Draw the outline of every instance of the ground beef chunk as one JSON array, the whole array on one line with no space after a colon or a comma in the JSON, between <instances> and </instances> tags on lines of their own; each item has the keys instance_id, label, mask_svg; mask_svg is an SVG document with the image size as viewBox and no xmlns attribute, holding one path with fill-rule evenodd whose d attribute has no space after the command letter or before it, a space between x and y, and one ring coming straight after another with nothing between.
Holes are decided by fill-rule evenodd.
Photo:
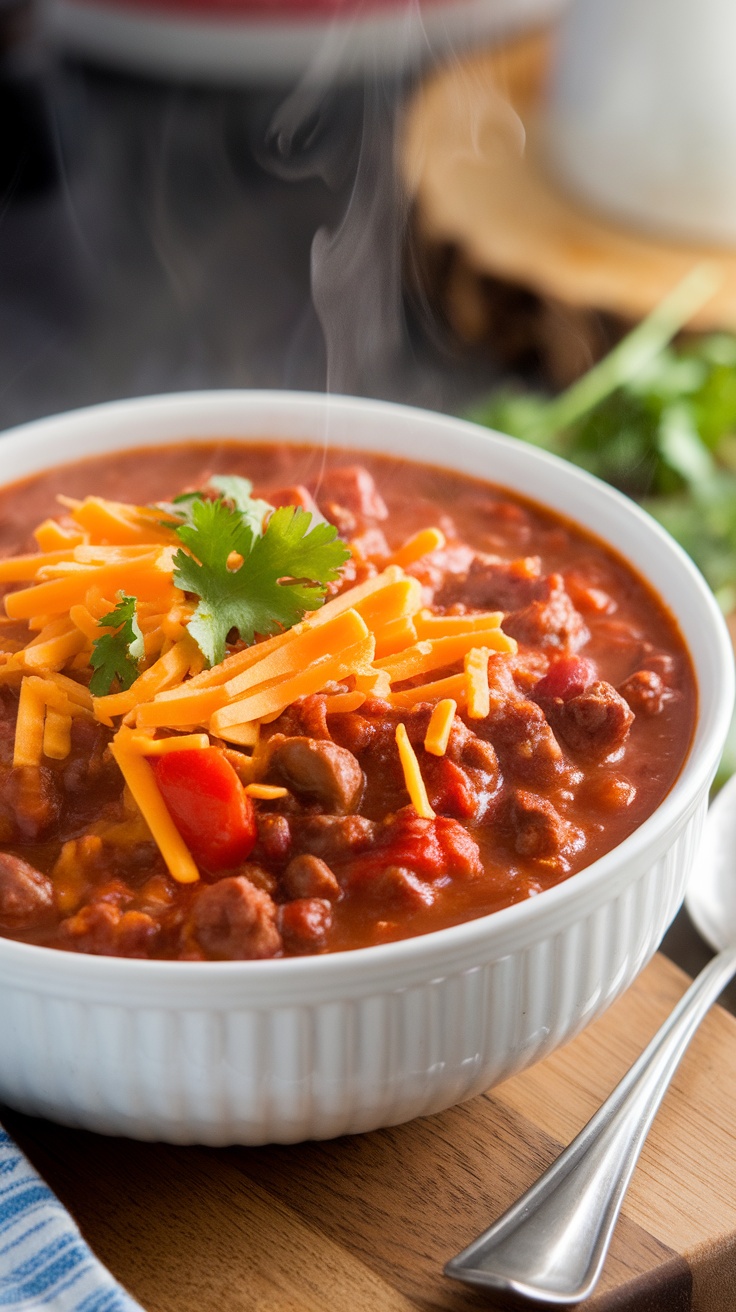
<instances>
[{"instance_id":1,"label":"ground beef chunk","mask_svg":"<svg viewBox=\"0 0 736 1312\"><path fill-rule=\"evenodd\" d=\"M275 735L270 763L271 770L296 792L314 798L331 813L343 814L356 810L362 796L365 783L363 772L356 758L351 752L331 741L317 740L304 736L280 739Z\"/></svg>"},{"instance_id":2,"label":"ground beef chunk","mask_svg":"<svg viewBox=\"0 0 736 1312\"><path fill-rule=\"evenodd\" d=\"M546 595L546 581L541 574L541 562L538 556L522 557L512 560L482 553L474 553L467 572L462 579L458 577L449 578L435 599L438 604L446 606L461 600L468 607L481 610L492 609L515 611Z\"/></svg>"},{"instance_id":3,"label":"ground beef chunk","mask_svg":"<svg viewBox=\"0 0 736 1312\"><path fill-rule=\"evenodd\" d=\"M542 595L523 608L507 615L503 625L504 631L521 643L551 651L576 651L590 639L590 633L581 615L575 608L565 589L562 575L552 574L541 582Z\"/></svg>"},{"instance_id":4,"label":"ground beef chunk","mask_svg":"<svg viewBox=\"0 0 736 1312\"><path fill-rule=\"evenodd\" d=\"M410 869L395 865L391 865L375 873L366 886L365 891L373 901L383 909L395 912L406 912L417 911L432 905L436 899L436 890L431 884L422 879Z\"/></svg>"},{"instance_id":5,"label":"ground beef chunk","mask_svg":"<svg viewBox=\"0 0 736 1312\"><path fill-rule=\"evenodd\" d=\"M279 923L284 944L287 949L299 953L317 952L325 947L329 931L332 925L332 908L329 901L315 897L305 897L288 903L279 908Z\"/></svg>"},{"instance_id":6,"label":"ground beef chunk","mask_svg":"<svg viewBox=\"0 0 736 1312\"><path fill-rule=\"evenodd\" d=\"M312 854L307 853L293 857L287 866L282 879L282 888L288 899L318 898L332 900L339 896L340 886L331 869L323 859Z\"/></svg>"},{"instance_id":7,"label":"ground beef chunk","mask_svg":"<svg viewBox=\"0 0 736 1312\"><path fill-rule=\"evenodd\" d=\"M344 466L327 471L322 484L316 494L319 505L328 519L333 520L331 510L338 508L349 512L361 521L381 521L388 518L388 511L385 503L379 493L372 475L363 466Z\"/></svg>"},{"instance_id":8,"label":"ground beef chunk","mask_svg":"<svg viewBox=\"0 0 736 1312\"><path fill-rule=\"evenodd\" d=\"M266 733L277 734L287 737L305 736L311 738L330 740L331 734L327 719L324 694L312 694L297 701L287 708L273 725L273 730L266 726Z\"/></svg>"},{"instance_id":9,"label":"ground beef chunk","mask_svg":"<svg viewBox=\"0 0 736 1312\"><path fill-rule=\"evenodd\" d=\"M60 926L60 935L70 949L90 954L144 958L152 955L156 939L161 929L150 915L133 909L124 911L112 901L100 901L86 905L73 916L63 921Z\"/></svg>"},{"instance_id":10,"label":"ground beef chunk","mask_svg":"<svg viewBox=\"0 0 736 1312\"><path fill-rule=\"evenodd\" d=\"M195 937L204 951L216 959L239 960L270 958L279 954L283 943L276 922L277 912L273 899L243 876L232 876L202 888L194 900L192 911L192 926Z\"/></svg>"},{"instance_id":11,"label":"ground beef chunk","mask_svg":"<svg viewBox=\"0 0 736 1312\"><path fill-rule=\"evenodd\" d=\"M378 827L374 822L360 815L339 816L322 814L302 817L295 831L295 844L301 851L321 858L329 865L342 862L371 847Z\"/></svg>"},{"instance_id":12,"label":"ground beef chunk","mask_svg":"<svg viewBox=\"0 0 736 1312\"><path fill-rule=\"evenodd\" d=\"M53 910L54 902L53 886L49 878L20 858L6 853L0 853L0 928L7 930L19 930L30 929L43 922Z\"/></svg>"},{"instance_id":13,"label":"ground beef chunk","mask_svg":"<svg viewBox=\"0 0 736 1312\"><path fill-rule=\"evenodd\" d=\"M660 675L652 669L641 669L629 676L620 686L618 690L634 713L649 717L659 714L671 694Z\"/></svg>"},{"instance_id":14,"label":"ground beef chunk","mask_svg":"<svg viewBox=\"0 0 736 1312\"><path fill-rule=\"evenodd\" d=\"M40 838L57 822L61 809L61 798L56 777L52 771L44 766L22 766L11 771L7 783L5 800L14 818L16 829L23 839L34 841Z\"/></svg>"},{"instance_id":15,"label":"ground beef chunk","mask_svg":"<svg viewBox=\"0 0 736 1312\"><path fill-rule=\"evenodd\" d=\"M122 784L119 770L107 749L111 734L103 725L77 717L72 720L70 756L63 764L61 774L62 787L67 795L84 794L92 786L98 788L104 784L107 788L122 792Z\"/></svg>"},{"instance_id":16,"label":"ground beef chunk","mask_svg":"<svg viewBox=\"0 0 736 1312\"><path fill-rule=\"evenodd\" d=\"M492 657L489 662L490 709L487 718L473 722L477 735L492 744L498 757L502 774L513 781L547 787L558 781L567 767L561 748L541 708L521 693L516 685L512 670L507 662Z\"/></svg>"},{"instance_id":17,"label":"ground beef chunk","mask_svg":"<svg viewBox=\"0 0 736 1312\"><path fill-rule=\"evenodd\" d=\"M624 698L607 682L597 681L583 693L565 702L557 701L548 713L555 731L572 751L587 759L602 759L620 748L627 738L634 715Z\"/></svg>"},{"instance_id":18,"label":"ground beef chunk","mask_svg":"<svg viewBox=\"0 0 736 1312\"><path fill-rule=\"evenodd\" d=\"M568 827L552 803L547 799L527 790L515 789L509 797L505 811L505 820L511 832L514 849L519 855L534 858L551 858L557 856L565 845Z\"/></svg>"}]
</instances>

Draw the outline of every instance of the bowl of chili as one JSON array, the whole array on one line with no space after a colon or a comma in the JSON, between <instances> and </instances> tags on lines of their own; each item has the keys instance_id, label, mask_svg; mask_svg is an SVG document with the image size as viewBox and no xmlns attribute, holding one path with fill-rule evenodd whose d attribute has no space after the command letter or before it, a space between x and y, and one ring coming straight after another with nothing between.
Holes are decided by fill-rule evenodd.
<instances>
[{"instance_id":1,"label":"bowl of chili","mask_svg":"<svg viewBox=\"0 0 736 1312\"><path fill-rule=\"evenodd\" d=\"M728 634L708 588L683 552L633 502L551 456L459 420L378 402L287 393L219 392L119 402L29 424L3 437L5 489L0 489L0 585L5 590L0 663L0 1099L27 1111L107 1133L209 1144L287 1142L364 1131L442 1110L536 1061L602 1013L651 957L683 897L731 711L734 670Z\"/></svg>"}]
</instances>

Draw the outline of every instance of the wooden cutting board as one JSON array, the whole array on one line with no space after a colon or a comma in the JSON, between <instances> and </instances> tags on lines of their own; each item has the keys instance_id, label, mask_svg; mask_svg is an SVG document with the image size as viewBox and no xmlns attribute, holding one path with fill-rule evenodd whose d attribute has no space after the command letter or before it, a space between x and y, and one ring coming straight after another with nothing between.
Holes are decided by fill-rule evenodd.
<instances>
[{"instance_id":1,"label":"wooden cutting board","mask_svg":"<svg viewBox=\"0 0 736 1312\"><path fill-rule=\"evenodd\" d=\"M133 1143L69 1130L6 1111L3 1121L75 1216L99 1256L150 1312L476 1312L507 1306L443 1278L442 1264L508 1206L583 1125L660 1024L688 983L686 975L660 955L605 1016L566 1048L490 1093L438 1116L369 1135L290 1147L214 1150ZM583 1307L594 1312L729 1312L736 1307L736 1018L716 1007L700 1030L658 1115L631 1186L599 1289Z\"/></svg>"}]
</instances>

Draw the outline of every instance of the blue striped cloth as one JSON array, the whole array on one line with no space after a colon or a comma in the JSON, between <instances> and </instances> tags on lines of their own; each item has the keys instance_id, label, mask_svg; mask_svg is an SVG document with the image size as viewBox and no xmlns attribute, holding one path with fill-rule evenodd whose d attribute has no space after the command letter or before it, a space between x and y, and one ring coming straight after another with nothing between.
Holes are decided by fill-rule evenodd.
<instances>
[{"instance_id":1,"label":"blue striped cloth","mask_svg":"<svg viewBox=\"0 0 736 1312\"><path fill-rule=\"evenodd\" d=\"M53 1312L142 1312L140 1305L118 1284L89 1248L71 1217L51 1190L42 1180L6 1132L0 1128L0 1307L20 1312L43 1309Z\"/></svg>"}]
</instances>

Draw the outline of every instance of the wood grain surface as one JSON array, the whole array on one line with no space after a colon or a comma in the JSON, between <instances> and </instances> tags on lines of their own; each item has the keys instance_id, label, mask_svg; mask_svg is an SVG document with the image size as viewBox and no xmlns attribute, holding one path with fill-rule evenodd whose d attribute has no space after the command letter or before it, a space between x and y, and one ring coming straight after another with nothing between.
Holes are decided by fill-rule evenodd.
<instances>
[{"instance_id":1,"label":"wood grain surface","mask_svg":"<svg viewBox=\"0 0 736 1312\"><path fill-rule=\"evenodd\" d=\"M684 990L688 977L659 955L622 999L572 1043L532 1069L484 1095L440 1115L364 1136L287 1147L211 1149L135 1143L66 1129L6 1111L1 1119L75 1216L95 1251L149 1312L474 1312L509 1306L443 1278L442 1265L514 1200L577 1132L631 1063ZM583 1306L593 1312L732 1312L736 1297L736 1018L716 1007L695 1038L652 1130L625 1204L598 1292Z\"/></svg>"}]
</instances>

